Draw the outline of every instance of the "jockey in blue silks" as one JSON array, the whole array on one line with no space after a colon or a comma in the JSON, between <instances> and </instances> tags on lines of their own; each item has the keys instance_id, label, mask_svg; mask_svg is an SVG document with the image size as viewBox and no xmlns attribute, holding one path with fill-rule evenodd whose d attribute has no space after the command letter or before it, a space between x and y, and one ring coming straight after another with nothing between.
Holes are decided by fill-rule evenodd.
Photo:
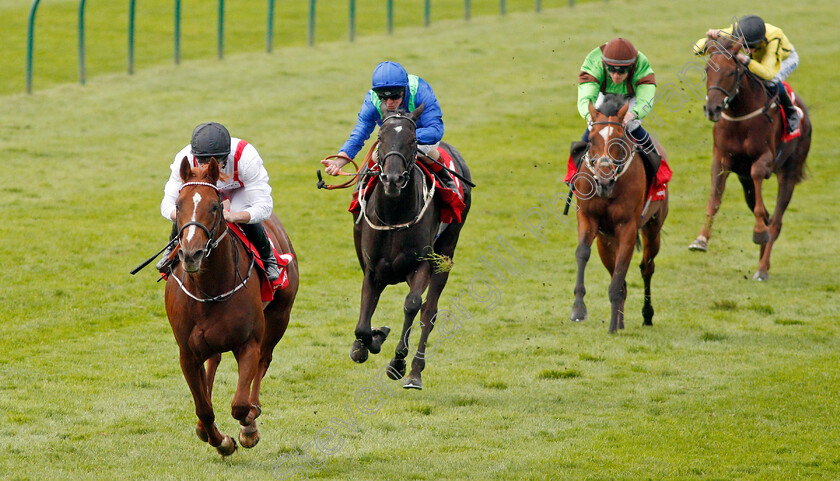
<instances>
[{"instance_id":1,"label":"jockey in blue silks","mask_svg":"<svg viewBox=\"0 0 840 481\"><path fill-rule=\"evenodd\" d=\"M372 77L372 88L367 93L358 115L358 120L348 139L338 152L341 157L321 160L327 174L338 175L341 168L357 155L372 132L375 126L382 124L382 111L394 111L401 109L411 112L423 104L424 109L416 124L417 147L419 152L435 160L439 159L438 147L444 133L444 128L441 109L433 90L426 81L415 75L409 75L399 63L388 61L377 64ZM421 155L420 159L432 169L445 186L453 183L451 177L436 164L426 161Z\"/></svg>"}]
</instances>

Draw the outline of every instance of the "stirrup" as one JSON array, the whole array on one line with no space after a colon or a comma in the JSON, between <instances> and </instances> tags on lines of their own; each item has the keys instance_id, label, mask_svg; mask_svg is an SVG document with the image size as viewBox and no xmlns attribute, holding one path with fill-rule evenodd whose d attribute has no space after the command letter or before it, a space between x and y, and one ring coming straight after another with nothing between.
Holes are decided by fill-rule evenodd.
<instances>
[{"instance_id":1,"label":"stirrup","mask_svg":"<svg viewBox=\"0 0 840 481\"><path fill-rule=\"evenodd\" d=\"M170 268L174 261L175 260L170 257L174 250L175 246L176 245L172 245L163 252L162 257L157 263L155 267L162 274L167 274L170 270Z\"/></svg>"},{"instance_id":2,"label":"stirrup","mask_svg":"<svg viewBox=\"0 0 840 481\"><path fill-rule=\"evenodd\" d=\"M272 259L264 261L264 268L269 281L272 283L276 281L280 278L281 271L276 261Z\"/></svg>"}]
</instances>

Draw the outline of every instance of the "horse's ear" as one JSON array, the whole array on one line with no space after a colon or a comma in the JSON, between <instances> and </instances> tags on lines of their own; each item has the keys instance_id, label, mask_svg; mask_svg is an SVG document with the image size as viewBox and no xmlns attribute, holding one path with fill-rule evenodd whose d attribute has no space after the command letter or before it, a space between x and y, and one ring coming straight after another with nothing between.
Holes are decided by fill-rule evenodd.
<instances>
[{"instance_id":1,"label":"horse's ear","mask_svg":"<svg viewBox=\"0 0 840 481\"><path fill-rule=\"evenodd\" d=\"M626 114L629 109L630 105L629 103L625 103L619 110L617 114L618 118L623 120Z\"/></svg>"},{"instance_id":2,"label":"horse's ear","mask_svg":"<svg viewBox=\"0 0 840 481\"><path fill-rule=\"evenodd\" d=\"M209 183L214 184L218 181L220 174L220 167L218 162L213 157L208 164L206 174Z\"/></svg>"},{"instance_id":3,"label":"horse's ear","mask_svg":"<svg viewBox=\"0 0 840 481\"><path fill-rule=\"evenodd\" d=\"M594 119L595 115L597 111L595 108L594 103L590 102L589 105L590 119Z\"/></svg>"},{"instance_id":4,"label":"horse's ear","mask_svg":"<svg viewBox=\"0 0 840 481\"><path fill-rule=\"evenodd\" d=\"M191 167L190 162L187 156L184 156L181 162L180 169L180 175L183 182L187 182L191 173Z\"/></svg>"},{"instance_id":5,"label":"horse's ear","mask_svg":"<svg viewBox=\"0 0 840 481\"><path fill-rule=\"evenodd\" d=\"M424 111L424 103L419 106L413 111L411 112L410 117L416 122Z\"/></svg>"}]
</instances>

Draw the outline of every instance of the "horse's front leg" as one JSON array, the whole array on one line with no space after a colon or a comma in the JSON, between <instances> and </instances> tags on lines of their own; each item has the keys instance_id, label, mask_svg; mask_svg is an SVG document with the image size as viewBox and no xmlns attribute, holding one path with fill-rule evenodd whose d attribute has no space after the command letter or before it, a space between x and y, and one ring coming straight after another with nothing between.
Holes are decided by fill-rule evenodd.
<instances>
[{"instance_id":1,"label":"horse's front leg","mask_svg":"<svg viewBox=\"0 0 840 481\"><path fill-rule=\"evenodd\" d=\"M570 317L570 321L577 322L585 320L587 316L587 310L583 299L585 295L586 291L584 284L584 278L585 268L591 254L591 245L597 232L597 225L579 212L578 215L578 246L575 253L577 264L577 277L574 291L575 299Z\"/></svg>"},{"instance_id":2,"label":"horse's front leg","mask_svg":"<svg viewBox=\"0 0 840 481\"><path fill-rule=\"evenodd\" d=\"M221 360L221 353L216 353L205 362L205 384L210 402L212 403L212 391L216 372ZM196 427L196 435L204 442L208 442L208 437L207 432L201 421L199 420Z\"/></svg>"},{"instance_id":3,"label":"horse's front leg","mask_svg":"<svg viewBox=\"0 0 840 481\"><path fill-rule=\"evenodd\" d=\"M771 162L773 161L773 157L769 151L762 154L757 161L752 164L751 169L751 177L754 185L755 199L754 213L755 217L755 223L753 237L753 242L760 245L767 244L770 240L770 233L768 227L768 217L766 208L763 201L762 192L762 182L771 175L772 171Z\"/></svg>"},{"instance_id":4,"label":"horse's front leg","mask_svg":"<svg viewBox=\"0 0 840 481\"><path fill-rule=\"evenodd\" d=\"M716 150L714 156L711 169L711 190L709 199L707 203L705 221L698 236L689 246L690 250L705 252L707 250L714 219L720 207L725 187L726 181L730 171L724 168L721 162L721 155Z\"/></svg>"},{"instance_id":5,"label":"horse's front leg","mask_svg":"<svg viewBox=\"0 0 840 481\"><path fill-rule=\"evenodd\" d=\"M240 443L246 448L251 448L259 442L259 434L252 411L252 406L250 402L251 387L258 370L260 351L258 342L253 338L233 352L238 364L238 379L236 391L231 406L231 416L239 421L242 427L239 437Z\"/></svg>"},{"instance_id":6,"label":"horse's front leg","mask_svg":"<svg viewBox=\"0 0 840 481\"><path fill-rule=\"evenodd\" d=\"M215 423L215 417L210 400L209 390L206 384L206 374L201 360L189 353L182 351L180 355L180 363L182 371L194 398L195 411L210 445L216 448L218 452L224 456L232 454L236 449L236 443L231 437L220 432ZM203 438L200 432L199 437Z\"/></svg>"},{"instance_id":7,"label":"horse's front leg","mask_svg":"<svg viewBox=\"0 0 840 481\"><path fill-rule=\"evenodd\" d=\"M408 346L411 328L415 318L423 303L422 298L423 293L429 284L431 273L431 267L429 262L422 262L418 268L407 276L406 280L410 289L409 293L406 298L404 306L404 322L400 338L395 350L395 355L388 365L392 368L388 370L388 376L395 380L400 379L405 375L406 367L406 363L405 359L408 355L409 351Z\"/></svg>"},{"instance_id":8,"label":"horse's front leg","mask_svg":"<svg viewBox=\"0 0 840 481\"><path fill-rule=\"evenodd\" d=\"M626 284L626 276L632 257L635 244L637 229L635 222L628 222L616 228L616 237L618 244L613 272L609 288L609 297L611 304L611 319L609 331L611 333L624 328L624 305L626 298L627 291Z\"/></svg>"},{"instance_id":9,"label":"horse's front leg","mask_svg":"<svg viewBox=\"0 0 840 481\"><path fill-rule=\"evenodd\" d=\"M370 346L373 338L371 327L371 320L381 294L384 289L384 284L377 283L374 278L375 276L371 270L367 269L364 275L363 285L362 289L359 320L355 329L355 334L356 338L352 345L350 356L353 361L361 364L367 360Z\"/></svg>"}]
</instances>

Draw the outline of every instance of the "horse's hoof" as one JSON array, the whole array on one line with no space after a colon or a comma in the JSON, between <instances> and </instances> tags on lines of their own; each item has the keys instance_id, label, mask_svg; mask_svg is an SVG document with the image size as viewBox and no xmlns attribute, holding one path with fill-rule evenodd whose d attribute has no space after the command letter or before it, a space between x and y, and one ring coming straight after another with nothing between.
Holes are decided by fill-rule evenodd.
<instances>
[{"instance_id":1,"label":"horse's hoof","mask_svg":"<svg viewBox=\"0 0 840 481\"><path fill-rule=\"evenodd\" d=\"M770 235L769 230L765 230L760 232L754 231L753 236L753 242L759 245L766 244L770 242Z\"/></svg>"},{"instance_id":2,"label":"horse's hoof","mask_svg":"<svg viewBox=\"0 0 840 481\"><path fill-rule=\"evenodd\" d=\"M700 236L692 242L688 248L691 252L692 251L706 252L708 247L707 240L704 236Z\"/></svg>"},{"instance_id":3,"label":"horse's hoof","mask_svg":"<svg viewBox=\"0 0 840 481\"><path fill-rule=\"evenodd\" d=\"M242 446L249 449L257 445L260 439L260 435L256 423L252 423L252 424L242 427L239 434L239 441Z\"/></svg>"},{"instance_id":4,"label":"horse's hoof","mask_svg":"<svg viewBox=\"0 0 840 481\"><path fill-rule=\"evenodd\" d=\"M586 307L582 305L583 306L574 306L571 313L570 318L571 322L581 322L585 320L588 314Z\"/></svg>"},{"instance_id":5,"label":"horse's hoof","mask_svg":"<svg viewBox=\"0 0 840 481\"><path fill-rule=\"evenodd\" d=\"M769 280L769 274L768 272L759 270L754 274L753 279L753 280L758 281L765 281Z\"/></svg>"},{"instance_id":6,"label":"horse's hoof","mask_svg":"<svg viewBox=\"0 0 840 481\"><path fill-rule=\"evenodd\" d=\"M209 438L208 435L204 429L199 425L197 425L195 431L198 438L203 442L208 442Z\"/></svg>"},{"instance_id":7,"label":"horse's hoof","mask_svg":"<svg viewBox=\"0 0 840 481\"><path fill-rule=\"evenodd\" d=\"M378 329L372 330L372 340L371 344L368 348L370 353L374 354L378 354L381 350L381 346L385 341L391 330L388 326L383 326Z\"/></svg>"},{"instance_id":8,"label":"horse's hoof","mask_svg":"<svg viewBox=\"0 0 840 481\"><path fill-rule=\"evenodd\" d=\"M237 447L236 443L229 435L224 435L222 442L216 449L223 456L227 456L232 455L236 451Z\"/></svg>"},{"instance_id":9,"label":"horse's hoof","mask_svg":"<svg viewBox=\"0 0 840 481\"><path fill-rule=\"evenodd\" d=\"M409 377L403 386L404 389L411 389L422 390L422 382L420 378L411 376L413 377Z\"/></svg>"},{"instance_id":10,"label":"horse's hoof","mask_svg":"<svg viewBox=\"0 0 840 481\"><path fill-rule=\"evenodd\" d=\"M406 363L405 359L399 359L395 358L390 361L389 365L389 369L387 369L387 374L389 378L393 380L397 380L402 379L405 375L406 367Z\"/></svg>"},{"instance_id":11,"label":"horse's hoof","mask_svg":"<svg viewBox=\"0 0 840 481\"><path fill-rule=\"evenodd\" d=\"M354 362L359 363L364 363L368 358L368 348L364 346L363 341L356 339L353 343L351 347L350 357Z\"/></svg>"}]
</instances>

